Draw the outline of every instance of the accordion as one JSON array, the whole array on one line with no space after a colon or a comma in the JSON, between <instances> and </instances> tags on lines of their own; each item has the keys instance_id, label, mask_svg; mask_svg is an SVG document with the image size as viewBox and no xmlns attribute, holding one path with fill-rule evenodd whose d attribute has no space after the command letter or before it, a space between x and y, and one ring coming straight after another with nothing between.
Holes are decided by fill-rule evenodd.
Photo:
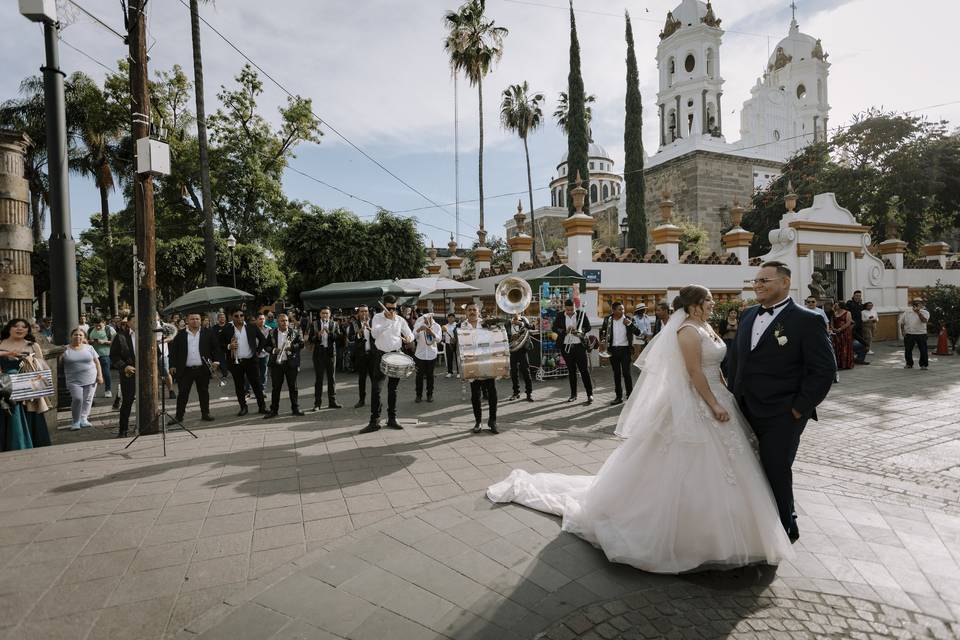
<instances>
[{"instance_id":1,"label":"accordion","mask_svg":"<svg viewBox=\"0 0 960 640\"><path fill-rule=\"evenodd\" d=\"M10 401L18 401L32 400L53 395L54 391L51 370L45 368L44 370L7 374L9 378Z\"/></svg>"}]
</instances>

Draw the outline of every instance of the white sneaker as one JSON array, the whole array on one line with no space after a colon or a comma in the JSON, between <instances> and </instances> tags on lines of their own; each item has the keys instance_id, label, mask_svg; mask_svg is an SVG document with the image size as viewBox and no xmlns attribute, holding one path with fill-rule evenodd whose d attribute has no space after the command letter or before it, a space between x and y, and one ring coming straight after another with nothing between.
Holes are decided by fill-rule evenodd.
<instances>
[{"instance_id":1,"label":"white sneaker","mask_svg":"<svg viewBox=\"0 0 960 640\"><path fill-rule=\"evenodd\" d=\"M452 378L454 374L448 373L445 376L445 378Z\"/></svg>"},{"instance_id":2,"label":"white sneaker","mask_svg":"<svg viewBox=\"0 0 960 640\"><path fill-rule=\"evenodd\" d=\"M82 419L79 423L82 428L86 428L94 426L86 419Z\"/></svg>"},{"instance_id":3,"label":"white sneaker","mask_svg":"<svg viewBox=\"0 0 960 640\"><path fill-rule=\"evenodd\" d=\"M70 431L76 431L81 429L82 428L80 424L81 423L73 423L69 428Z\"/></svg>"},{"instance_id":4,"label":"white sneaker","mask_svg":"<svg viewBox=\"0 0 960 640\"><path fill-rule=\"evenodd\" d=\"M871 350L866 353L869 355L876 355L874 354L876 353Z\"/></svg>"},{"instance_id":5,"label":"white sneaker","mask_svg":"<svg viewBox=\"0 0 960 640\"><path fill-rule=\"evenodd\" d=\"M112 393L110 390L106 390L104 393L104 397L106 398L110 398L112 397Z\"/></svg>"}]
</instances>

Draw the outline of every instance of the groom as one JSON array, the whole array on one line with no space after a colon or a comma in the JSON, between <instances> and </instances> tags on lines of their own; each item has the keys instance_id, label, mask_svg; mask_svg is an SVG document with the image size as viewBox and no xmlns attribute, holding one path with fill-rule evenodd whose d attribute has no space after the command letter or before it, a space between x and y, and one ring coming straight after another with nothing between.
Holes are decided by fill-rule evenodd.
<instances>
[{"instance_id":1,"label":"groom","mask_svg":"<svg viewBox=\"0 0 960 640\"><path fill-rule=\"evenodd\" d=\"M722 367L727 383L759 441L760 460L776 501L781 521L792 543L800 538L793 503L792 466L807 419L817 419L815 408L826 396L834 379L836 362L825 326L820 316L798 306L789 297L791 272L783 262L765 262L753 282L756 298L759 304L746 310L741 319L733 345L728 350Z\"/></svg>"}]
</instances>

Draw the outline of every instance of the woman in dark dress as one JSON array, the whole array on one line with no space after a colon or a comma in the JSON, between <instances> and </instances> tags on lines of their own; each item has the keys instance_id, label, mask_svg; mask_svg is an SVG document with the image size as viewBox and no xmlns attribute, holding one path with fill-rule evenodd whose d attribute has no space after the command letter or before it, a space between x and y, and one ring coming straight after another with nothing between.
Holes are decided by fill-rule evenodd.
<instances>
[{"instance_id":1,"label":"woman in dark dress","mask_svg":"<svg viewBox=\"0 0 960 640\"><path fill-rule=\"evenodd\" d=\"M850 312L846 310L841 302L835 302L833 316L831 322L833 347L836 355L838 369L852 369L854 365L853 336L853 320Z\"/></svg>"},{"instance_id":2,"label":"woman in dark dress","mask_svg":"<svg viewBox=\"0 0 960 640\"><path fill-rule=\"evenodd\" d=\"M25 449L50 445L51 441L43 414L37 405L45 406L43 399L36 401L13 402L0 408L0 450L5 451ZM0 367L4 373L19 373L22 359L32 354L43 362L43 355L32 334L29 323L23 319L12 319L0 331Z\"/></svg>"}]
</instances>

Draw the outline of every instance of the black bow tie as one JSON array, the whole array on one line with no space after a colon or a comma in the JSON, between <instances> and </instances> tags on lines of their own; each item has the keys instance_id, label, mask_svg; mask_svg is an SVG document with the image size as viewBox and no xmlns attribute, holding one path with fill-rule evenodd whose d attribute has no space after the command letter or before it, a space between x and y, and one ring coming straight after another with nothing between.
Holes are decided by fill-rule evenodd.
<instances>
[{"instance_id":1,"label":"black bow tie","mask_svg":"<svg viewBox=\"0 0 960 640\"><path fill-rule=\"evenodd\" d=\"M766 314L770 314L772 316L774 313L774 311L786 305L789 300L783 302L772 307L766 308L768 307L763 307L759 310L758 315L759 316Z\"/></svg>"}]
</instances>

